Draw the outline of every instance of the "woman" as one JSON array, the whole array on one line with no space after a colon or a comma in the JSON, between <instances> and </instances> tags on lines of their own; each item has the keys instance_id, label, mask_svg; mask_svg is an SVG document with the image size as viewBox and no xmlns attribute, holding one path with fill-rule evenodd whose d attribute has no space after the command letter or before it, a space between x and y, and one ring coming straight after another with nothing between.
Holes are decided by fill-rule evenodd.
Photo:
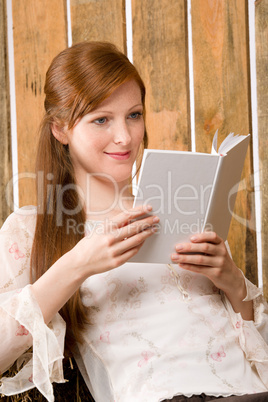
<instances>
[{"instance_id":1,"label":"woman","mask_svg":"<svg viewBox=\"0 0 268 402\"><path fill-rule=\"evenodd\" d=\"M1 272L0 319L4 334L0 349L0 368L3 373L16 361L28 361L13 379L4 379L0 391L7 396L35 387L50 401L54 400L51 382L63 382L62 361L64 348L66 356L74 356L86 383L96 401L160 401L182 395L187 396L206 394L212 397L260 393L266 392L268 387L268 349L264 339L267 335L267 308L259 289L246 280L230 258L223 242L216 234L211 232L195 235L190 243L178 244L172 258L175 265L133 264L127 262L156 230L159 219L147 205L133 209L130 182L133 164L140 155L147 141L144 123L145 87L135 67L112 44L93 42L78 44L61 52L53 61L47 73L45 88L45 116L42 123L37 159L38 207L22 209L8 217L1 231ZM32 346L33 354L26 352Z\"/></svg>"}]
</instances>

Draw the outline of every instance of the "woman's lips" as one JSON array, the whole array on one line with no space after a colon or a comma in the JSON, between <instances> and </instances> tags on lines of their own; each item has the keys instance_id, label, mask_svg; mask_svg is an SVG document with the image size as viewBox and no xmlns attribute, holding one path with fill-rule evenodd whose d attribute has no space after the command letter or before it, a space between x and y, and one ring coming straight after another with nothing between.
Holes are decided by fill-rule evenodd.
<instances>
[{"instance_id":1,"label":"woman's lips","mask_svg":"<svg viewBox=\"0 0 268 402\"><path fill-rule=\"evenodd\" d=\"M119 152L113 153L105 152L105 154L106 154L112 158L118 160L127 160L130 156L130 151L125 151L127 152Z\"/></svg>"}]
</instances>

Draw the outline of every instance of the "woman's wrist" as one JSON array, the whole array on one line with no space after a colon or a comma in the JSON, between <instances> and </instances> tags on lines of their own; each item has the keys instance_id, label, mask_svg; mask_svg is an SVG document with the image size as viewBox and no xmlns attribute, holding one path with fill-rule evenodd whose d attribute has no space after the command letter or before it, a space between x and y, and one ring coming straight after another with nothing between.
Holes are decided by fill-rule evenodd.
<instances>
[{"instance_id":1,"label":"woman's wrist","mask_svg":"<svg viewBox=\"0 0 268 402\"><path fill-rule=\"evenodd\" d=\"M250 321L254 319L253 306L253 301L244 301L247 295L247 290L244 277L241 271L237 267L237 275L230 288L224 291L225 294L232 306L235 313L240 313L243 319Z\"/></svg>"},{"instance_id":2,"label":"woman's wrist","mask_svg":"<svg viewBox=\"0 0 268 402\"><path fill-rule=\"evenodd\" d=\"M90 274L83 263L78 257L77 259L76 253L72 250L63 255L54 265L56 264L58 265L57 269L62 270L67 274L68 273L71 283L78 288L79 288L84 281L85 280L90 276Z\"/></svg>"},{"instance_id":3,"label":"woman's wrist","mask_svg":"<svg viewBox=\"0 0 268 402\"><path fill-rule=\"evenodd\" d=\"M63 306L81 285L85 279L84 270L76 266L72 255L66 253L51 266L32 286L32 290L43 314L44 320L47 324L54 316Z\"/></svg>"},{"instance_id":4,"label":"woman's wrist","mask_svg":"<svg viewBox=\"0 0 268 402\"><path fill-rule=\"evenodd\" d=\"M242 273L239 268L236 268L235 275L233 275L231 279L232 279L229 287L223 290L226 295L229 299L235 299L242 302L245 298L247 294L247 290L244 277L243 277Z\"/></svg>"}]
</instances>

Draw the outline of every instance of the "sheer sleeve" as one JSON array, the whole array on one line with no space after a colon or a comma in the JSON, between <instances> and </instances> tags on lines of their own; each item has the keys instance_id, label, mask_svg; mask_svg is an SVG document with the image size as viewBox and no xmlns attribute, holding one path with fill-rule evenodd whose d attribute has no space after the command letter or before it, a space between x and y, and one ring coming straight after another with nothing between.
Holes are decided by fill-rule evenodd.
<instances>
[{"instance_id":1,"label":"sheer sleeve","mask_svg":"<svg viewBox=\"0 0 268 402\"><path fill-rule=\"evenodd\" d=\"M50 401L54 400L51 382L64 382L62 367L63 352L64 348L65 322L58 313L48 325L45 324L38 304L31 290L30 279L30 258L36 219L35 208L23 208L12 214L5 222L0 232L0 326L2 334L0 345L0 373L1 375L16 361L18 374L12 378L3 376L1 379L0 394L11 395L20 393L35 387ZM32 352L27 351L32 345Z\"/></svg>"},{"instance_id":2,"label":"sheer sleeve","mask_svg":"<svg viewBox=\"0 0 268 402\"><path fill-rule=\"evenodd\" d=\"M254 315L254 323L253 321L255 327L261 335L266 343L268 345L268 304L263 295L262 290L249 281L245 276L242 271L241 272L244 277L247 293L246 297L245 297L244 301L253 301ZM226 247L231 258L232 258L232 254L227 240L225 242ZM228 300L225 296L223 292L222 294L226 305Z\"/></svg>"},{"instance_id":3,"label":"sheer sleeve","mask_svg":"<svg viewBox=\"0 0 268 402\"><path fill-rule=\"evenodd\" d=\"M253 284L246 278L245 278L247 290L247 295L244 301L253 300L254 316L254 324L257 329L264 339L268 345L268 304L263 295L262 290L258 288Z\"/></svg>"},{"instance_id":4,"label":"sheer sleeve","mask_svg":"<svg viewBox=\"0 0 268 402\"><path fill-rule=\"evenodd\" d=\"M240 313L235 313L227 297L222 293L223 300L229 313L233 325L238 334L240 346L244 352L246 357L256 369L264 384L268 387L268 310L268 305L262 293L262 290L257 287L246 278L245 279L247 290L247 294L244 301L253 301L254 313L254 321L249 321L243 320Z\"/></svg>"}]
</instances>

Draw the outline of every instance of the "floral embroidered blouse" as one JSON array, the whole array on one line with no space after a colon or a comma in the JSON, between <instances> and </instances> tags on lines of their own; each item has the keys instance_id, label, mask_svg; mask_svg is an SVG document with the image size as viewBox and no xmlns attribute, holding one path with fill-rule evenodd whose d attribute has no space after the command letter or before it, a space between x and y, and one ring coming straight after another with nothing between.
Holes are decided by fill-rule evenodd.
<instances>
[{"instance_id":1,"label":"floral embroidered blouse","mask_svg":"<svg viewBox=\"0 0 268 402\"><path fill-rule=\"evenodd\" d=\"M227 298L204 276L184 271L175 265L127 263L111 271L88 278L81 287L82 302L91 308L91 324L84 333L82 345L77 345L75 359L96 402L156 402L181 394L188 396L203 393L214 396L263 392L268 390L268 308L260 289L246 279L247 291L246 300L254 301L254 321L244 321L240 314L235 313ZM31 291L30 278L30 256L36 221L36 210L31 207L21 209L7 219L0 232L0 325L1 331L0 354L0 369L3 374L16 360L19 372L14 378L1 377L0 394L8 395L17 394L36 386L49 402L54 400L51 382L65 382L62 366L65 330L65 323L58 313L49 324L45 325L40 309ZM29 346L33 346L33 353L28 352Z\"/></svg>"}]
</instances>

